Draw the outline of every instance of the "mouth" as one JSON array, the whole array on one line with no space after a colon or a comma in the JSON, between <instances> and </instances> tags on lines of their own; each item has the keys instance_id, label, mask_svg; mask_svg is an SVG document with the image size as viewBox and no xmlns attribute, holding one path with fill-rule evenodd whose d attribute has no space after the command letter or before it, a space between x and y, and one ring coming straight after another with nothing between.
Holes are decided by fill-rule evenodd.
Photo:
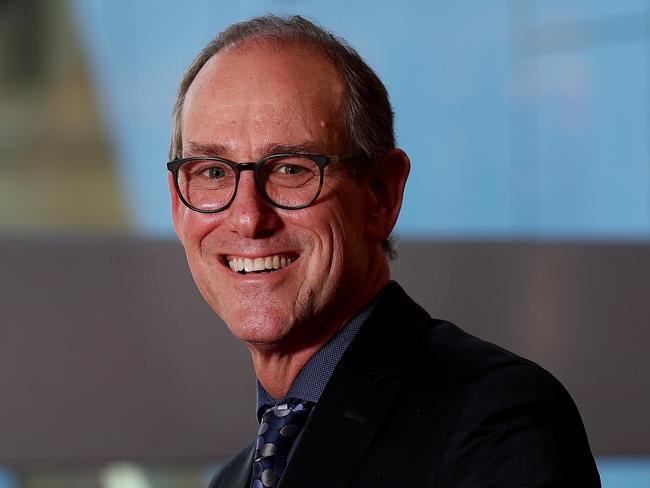
<instances>
[{"instance_id":1,"label":"mouth","mask_svg":"<svg viewBox=\"0 0 650 488\"><path fill-rule=\"evenodd\" d=\"M227 266L233 271L243 275L254 273L256 274L267 273L271 273L284 268L299 259L297 254L277 254L273 255L254 257L243 257L232 255L227 255L223 257L224 263Z\"/></svg>"}]
</instances>

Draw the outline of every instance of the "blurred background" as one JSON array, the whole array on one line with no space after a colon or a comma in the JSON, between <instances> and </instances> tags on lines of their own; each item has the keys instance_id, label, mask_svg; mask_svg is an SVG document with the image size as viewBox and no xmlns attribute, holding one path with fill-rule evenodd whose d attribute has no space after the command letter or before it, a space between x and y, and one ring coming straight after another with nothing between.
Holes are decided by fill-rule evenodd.
<instances>
[{"instance_id":1,"label":"blurred background","mask_svg":"<svg viewBox=\"0 0 650 488\"><path fill-rule=\"evenodd\" d=\"M226 330L196 292L171 225L165 165L169 141L171 108L182 71L205 44L228 24L264 12L304 14L349 40L386 83L394 106L398 141L411 157L412 171L398 228L400 257L393 265L393 275L432 315L452 320L468 331L541 363L563 382L579 405L605 487L650 487L650 363L650 0L571 0L356 1L262 0L176 2L169 0L0 0L0 488L152 488L204 486L221 463L256 434L254 376L247 352Z\"/></svg>"}]
</instances>

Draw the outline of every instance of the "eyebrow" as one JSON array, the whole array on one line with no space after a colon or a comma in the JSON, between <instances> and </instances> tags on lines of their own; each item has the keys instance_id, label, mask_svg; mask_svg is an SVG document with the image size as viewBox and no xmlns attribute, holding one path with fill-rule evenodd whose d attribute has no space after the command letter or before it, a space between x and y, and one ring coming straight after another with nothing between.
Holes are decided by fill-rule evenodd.
<instances>
[{"instance_id":1,"label":"eyebrow","mask_svg":"<svg viewBox=\"0 0 650 488\"><path fill-rule=\"evenodd\" d=\"M317 153L316 146L313 141L308 140L303 142L295 144L270 143L264 146L261 152L263 158L273 154L292 153ZM188 141L186 144L186 156L194 156L225 157L230 151L226 146L215 143L203 143Z\"/></svg>"},{"instance_id":2,"label":"eyebrow","mask_svg":"<svg viewBox=\"0 0 650 488\"><path fill-rule=\"evenodd\" d=\"M311 141L305 141L298 144L285 144L273 143L267 144L264 148L263 154L266 156L267 155L283 153L311 153L315 152L315 144Z\"/></svg>"},{"instance_id":3,"label":"eyebrow","mask_svg":"<svg viewBox=\"0 0 650 488\"><path fill-rule=\"evenodd\" d=\"M182 152L186 152L190 155L204 156L215 157L223 157L223 154L227 152L226 147L220 144L208 143L200 143L191 141L187 141L187 150Z\"/></svg>"}]
</instances>

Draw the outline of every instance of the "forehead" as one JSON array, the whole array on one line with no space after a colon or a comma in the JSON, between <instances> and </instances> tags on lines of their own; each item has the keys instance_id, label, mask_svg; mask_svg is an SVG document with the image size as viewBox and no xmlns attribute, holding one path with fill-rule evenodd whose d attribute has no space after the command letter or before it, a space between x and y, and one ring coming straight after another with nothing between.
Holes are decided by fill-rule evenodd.
<instances>
[{"instance_id":1,"label":"forehead","mask_svg":"<svg viewBox=\"0 0 650 488\"><path fill-rule=\"evenodd\" d=\"M339 139L344 89L339 75L331 61L311 47L288 42L276 43L261 41L250 41L244 45L222 51L210 59L197 75L186 95L182 121L184 142L213 142L214 138L227 140L217 142L227 145L238 145L248 142L252 145L259 139L260 144L276 143L301 143L311 139Z\"/></svg>"}]
</instances>

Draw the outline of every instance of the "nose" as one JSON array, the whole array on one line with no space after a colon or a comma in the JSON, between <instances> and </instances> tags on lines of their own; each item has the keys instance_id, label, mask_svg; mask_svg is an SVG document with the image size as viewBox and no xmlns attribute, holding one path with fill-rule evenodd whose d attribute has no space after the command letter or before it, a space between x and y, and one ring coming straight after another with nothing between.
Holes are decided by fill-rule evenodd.
<instances>
[{"instance_id":1,"label":"nose","mask_svg":"<svg viewBox=\"0 0 650 488\"><path fill-rule=\"evenodd\" d=\"M228 210L229 214L229 224L231 230L246 238L262 238L271 234L280 227L281 222L275 208L265 200L256 185L253 171L241 171L236 195L234 200Z\"/></svg>"}]
</instances>

